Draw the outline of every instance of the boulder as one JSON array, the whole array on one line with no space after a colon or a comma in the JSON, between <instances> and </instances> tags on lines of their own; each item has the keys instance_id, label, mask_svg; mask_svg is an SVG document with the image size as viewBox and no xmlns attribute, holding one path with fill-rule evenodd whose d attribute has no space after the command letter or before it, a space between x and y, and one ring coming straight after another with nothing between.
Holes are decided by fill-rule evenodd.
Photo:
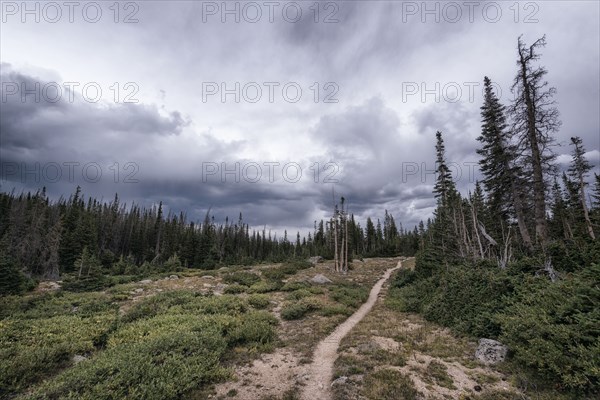
<instances>
[{"instance_id":1,"label":"boulder","mask_svg":"<svg viewBox=\"0 0 600 400\"><path fill-rule=\"evenodd\" d=\"M43 292L47 292L56 291L61 289L61 284L55 281L43 281L41 282L40 282L37 288L38 291Z\"/></svg>"},{"instance_id":2,"label":"boulder","mask_svg":"<svg viewBox=\"0 0 600 400\"><path fill-rule=\"evenodd\" d=\"M324 261L323 257L319 256L313 256L315 257L311 257L307 260L314 266L319 263L322 263Z\"/></svg>"},{"instance_id":3,"label":"boulder","mask_svg":"<svg viewBox=\"0 0 600 400\"><path fill-rule=\"evenodd\" d=\"M479 342L475 355L478 360L487 365L493 365L501 362L505 359L508 349L505 345L495 340L482 338Z\"/></svg>"},{"instance_id":4,"label":"boulder","mask_svg":"<svg viewBox=\"0 0 600 400\"><path fill-rule=\"evenodd\" d=\"M145 279L139 282L141 284L148 284L152 283L152 280L150 279Z\"/></svg>"},{"instance_id":5,"label":"boulder","mask_svg":"<svg viewBox=\"0 0 600 400\"><path fill-rule=\"evenodd\" d=\"M168 279L172 280L176 280L180 278L176 275L170 275Z\"/></svg>"},{"instance_id":6,"label":"boulder","mask_svg":"<svg viewBox=\"0 0 600 400\"><path fill-rule=\"evenodd\" d=\"M311 280L312 283L323 284L327 284L332 283L332 281L323 275L321 274L316 274Z\"/></svg>"},{"instance_id":7,"label":"boulder","mask_svg":"<svg viewBox=\"0 0 600 400\"><path fill-rule=\"evenodd\" d=\"M342 385L347 383L348 379L348 377L344 376L342 376L334 380L331 384L332 387L338 385Z\"/></svg>"}]
</instances>

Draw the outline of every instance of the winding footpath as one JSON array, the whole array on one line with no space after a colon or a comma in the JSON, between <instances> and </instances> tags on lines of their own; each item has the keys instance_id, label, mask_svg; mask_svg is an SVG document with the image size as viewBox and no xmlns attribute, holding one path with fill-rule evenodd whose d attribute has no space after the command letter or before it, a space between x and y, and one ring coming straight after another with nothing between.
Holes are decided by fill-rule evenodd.
<instances>
[{"instance_id":1,"label":"winding footpath","mask_svg":"<svg viewBox=\"0 0 600 400\"><path fill-rule=\"evenodd\" d=\"M353 327L367 315L377 301L380 292L383 285L389 278L394 271L402 267L402 261L399 261L396 267L386 270L383 276L371 289L368 300L351 316L336 328L334 332L320 342L317 346L315 350L312 363L309 368L310 379L304 389L302 396L302 400L327 400L331 399L331 384L333 376L333 366L337 356L338 348L342 339L351 331Z\"/></svg>"}]
</instances>

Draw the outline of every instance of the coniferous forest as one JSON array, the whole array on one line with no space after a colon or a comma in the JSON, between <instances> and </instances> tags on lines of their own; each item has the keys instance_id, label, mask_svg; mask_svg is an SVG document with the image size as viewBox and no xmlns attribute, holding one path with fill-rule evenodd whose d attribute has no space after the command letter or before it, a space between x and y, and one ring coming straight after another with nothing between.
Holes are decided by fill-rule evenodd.
<instances>
[{"instance_id":1,"label":"coniferous forest","mask_svg":"<svg viewBox=\"0 0 600 400\"><path fill-rule=\"evenodd\" d=\"M77 279L94 277L91 282L109 275L128 275L135 276L184 268L211 270L227 265L275 262L319 256L330 259L334 257L332 220L315 222L313 233L301 238L299 233L289 238L286 231L281 239L265 230L250 230L241 213L236 221L216 222L208 210L202 222L190 222L184 213L163 215L162 203L150 209L132 205L121 204L117 194L112 202L103 203L91 198L85 198L79 188L67 199L49 200L43 189L35 193L0 193L1 215L0 229L2 252L2 293L21 293L26 287L29 279L57 279L64 274L75 274ZM363 229L350 214L347 225L349 253L354 258L415 254L423 231L398 229L393 217L386 212L382 224L378 218L375 224L369 217Z\"/></svg>"}]
</instances>

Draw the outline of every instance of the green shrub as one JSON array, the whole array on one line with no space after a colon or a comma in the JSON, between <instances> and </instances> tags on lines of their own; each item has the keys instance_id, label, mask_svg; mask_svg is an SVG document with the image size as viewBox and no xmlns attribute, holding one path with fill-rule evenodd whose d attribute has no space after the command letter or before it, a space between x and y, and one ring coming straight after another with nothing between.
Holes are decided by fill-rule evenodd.
<instances>
[{"instance_id":1,"label":"green shrub","mask_svg":"<svg viewBox=\"0 0 600 400\"><path fill-rule=\"evenodd\" d=\"M268 312L262 311L254 311L243 315L239 324L235 325L228 335L228 340L230 345L243 345L257 347L267 345L274 341L276 335L274 327L278 322L276 318Z\"/></svg>"},{"instance_id":2,"label":"green shrub","mask_svg":"<svg viewBox=\"0 0 600 400\"><path fill-rule=\"evenodd\" d=\"M306 289L300 289L290 293L286 295L286 300L299 300L303 298L312 296L312 292Z\"/></svg>"},{"instance_id":3,"label":"green shrub","mask_svg":"<svg viewBox=\"0 0 600 400\"><path fill-rule=\"evenodd\" d=\"M233 284L228 286L224 289L224 293L229 294L237 294L247 292L248 288L249 287L238 284Z\"/></svg>"},{"instance_id":4,"label":"green shrub","mask_svg":"<svg viewBox=\"0 0 600 400\"><path fill-rule=\"evenodd\" d=\"M281 266L263 270L262 274L268 279L273 280L279 280L283 279L287 276L295 274L301 270L306 269L312 267L311 263L307 261L298 261L300 260L283 263Z\"/></svg>"},{"instance_id":5,"label":"green shrub","mask_svg":"<svg viewBox=\"0 0 600 400\"><path fill-rule=\"evenodd\" d=\"M330 297L335 301L347 306L351 308L357 308L368 299L369 293L368 289L357 284L345 284L341 285L335 286L330 290Z\"/></svg>"},{"instance_id":6,"label":"green shrub","mask_svg":"<svg viewBox=\"0 0 600 400\"><path fill-rule=\"evenodd\" d=\"M501 340L506 343L513 352L517 361L536 370L540 374L554 381L558 380L562 387L577 390L590 390L600 386L600 298L600 265L594 263L588 268L554 283L545 278L530 279L511 300L510 305L498 318L502 325Z\"/></svg>"},{"instance_id":7,"label":"green shrub","mask_svg":"<svg viewBox=\"0 0 600 400\"><path fill-rule=\"evenodd\" d=\"M249 289L249 293L265 293L272 292L280 290L282 283L279 281L270 281L268 282L262 281L252 285Z\"/></svg>"},{"instance_id":8,"label":"green shrub","mask_svg":"<svg viewBox=\"0 0 600 400\"><path fill-rule=\"evenodd\" d=\"M248 297L248 303L253 307L257 309L263 309L268 307L270 303L270 299L269 296L262 294L253 294Z\"/></svg>"},{"instance_id":9,"label":"green shrub","mask_svg":"<svg viewBox=\"0 0 600 400\"><path fill-rule=\"evenodd\" d=\"M353 313L352 309L351 309L344 305L332 305L330 306L326 306L319 310L319 314L327 317L337 315L344 315L349 316Z\"/></svg>"},{"instance_id":10,"label":"green shrub","mask_svg":"<svg viewBox=\"0 0 600 400\"><path fill-rule=\"evenodd\" d=\"M295 291L301 289L305 289L310 287L310 285L308 282L300 281L291 281L293 282L289 282L285 283L281 289L281 291L289 292L290 291Z\"/></svg>"},{"instance_id":11,"label":"green shrub","mask_svg":"<svg viewBox=\"0 0 600 400\"><path fill-rule=\"evenodd\" d=\"M165 272L177 272L183 270L183 266L177 254L176 253L170 257L169 258L162 266L161 270Z\"/></svg>"},{"instance_id":12,"label":"green shrub","mask_svg":"<svg viewBox=\"0 0 600 400\"><path fill-rule=\"evenodd\" d=\"M246 286L251 286L261 280L259 276L253 273L244 271L239 271L224 275L223 280L227 283L231 283L229 284L235 283Z\"/></svg>"},{"instance_id":13,"label":"green shrub","mask_svg":"<svg viewBox=\"0 0 600 400\"><path fill-rule=\"evenodd\" d=\"M429 298L422 310L425 317L430 320L452 327L461 332L468 333L480 337L497 337L500 333L500 326L494 315L506 307L506 299L514 289L514 282L506 272L498 269L491 269L471 267L456 267L441 275L438 281L439 285L434 295Z\"/></svg>"},{"instance_id":14,"label":"green shrub","mask_svg":"<svg viewBox=\"0 0 600 400\"><path fill-rule=\"evenodd\" d=\"M30 319L6 319L0 322L0 388L9 392L16 392L69 364L72 355L93 352L102 341L105 334L112 329L112 324L116 318L116 313L110 312L83 318L76 315L60 315L48 318Z\"/></svg>"},{"instance_id":15,"label":"green shrub","mask_svg":"<svg viewBox=\"0 0 600 400\"><path fill-rule=\"evenodd\" d=\"M35 294L28 296L11 296L0 298L0 319L8 318L21 319L29 319L48 318L61 315L75 315L81 317L87 317L95 314L112 310L116 311L118 306L112 303L110 296L100 293L95 292L91 293L73 293L58 291L51 293L45 293Z\"/></svg>"},{"instance_id":16,"label":"green shrub","mask_svg":"<svg viewBox=\"0 0 600 400\"><path fill-rule=\"evenodd\" d=\"M395 275L392 280L390 287L394 287L399 288L403 287L412 283L416 280L417 276L414 270L404 269L400 269Z\"/></svg>"},{"instance_id":17,"label":"green shrub","mask_svg":"<svg viewBox=\"0 0 600 400\"><path fill-rule=\"evenodd\" d=\"M134 305L121 319L125 322L131 322L143 318L150 318L167 310L172 306L189 302L197 296L195 293L188 291L173 291L169 292L160 293L154 296L148 297Z\"/></svg>"},{"instance_id":18,"label":"green shrub","mask_svg":"<svg viewBox=\"0 0 600 400\"><path fill-rule=\"evenodd\" d=\"M286 320L292 320L299 319L303 317L307 314L312 311L319 310L322 306L321 302L316 298L308 297L292 303L288 303L283 306L281 312L281 317Z\"/></svg>"},{"instance_id":19,"label":"green shrub","mask_svg":"<svg viewBox=\"0 0 600 400\"><path fill-rule=\"evenodd\" d=\"M390 291L387 304L403 312L420 312L429 320L454 328L458 331L480 337L497 337L500 333L500 326L494 315L506 308L506 299L514 290L515 282L519 280L503 269L472 266L452 266L448 270L444 269L431 277L412 281L410 274L403 275L395 280L395 285ZM408 280L413 283L404 284Z\"/></svg>"},{"instance_id":20,"label":"green shrub","mask_svg":"<svg viewBox=\"0 0 600 400\"><path fill-rule=\"evenodd\" d=\"M4 253L0 255L0 296L15 294L19 294L34 288L35 284L32 280L28 278L20 271L14 259L2 251Z\"/></svg>"},{"instance_id":21,"label":"green shrub","mask_svg":"<svg viewBox=\"0 0 600 400\"><path fill-rule=\"evenodd\" d=\"M227 347L226 339L222 337L218 326L208 326L199 331L178 331L177 334L160 335L144 341L124 344L107 350L87 361L82 362L62 373L54 379L44 383L27 398L34 399L63 398L68 399L154 399L158 400L179 398L185 393L204 384L222 380L229 375L219 362Z\"/></svg>"},{"instance_id":22,"label":"green shrub","mask_svg":"<svg viewBox=\"0 0 600 400\"><path fill-rule=\"evenodd\" d=\"M244 313L248 310L247 302L242 297L227 294L222 296L196 296L193 300L174 306L169 309L169 313L198 314L215 314L236 315Z\"/></svg>"}]
</instances>

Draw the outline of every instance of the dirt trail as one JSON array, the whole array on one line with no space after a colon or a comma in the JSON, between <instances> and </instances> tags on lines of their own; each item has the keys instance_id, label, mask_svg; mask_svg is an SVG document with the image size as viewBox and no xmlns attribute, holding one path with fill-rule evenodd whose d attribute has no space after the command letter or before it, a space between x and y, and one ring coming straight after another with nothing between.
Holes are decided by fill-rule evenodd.
<instances>
[{"instance_id":1,"label":"dirt trail","mask_svg":"<svg viewBox=\"0 0 600 400\"><path fill-rule=\"evenodd\" d=\"M307 400L327 400L331 399L331 385L333 374L333 366L337 356L337 351L341 341L352 329L372 308L376 302L379 294L384 283L391 276L392 272L402 267L402 261L399 261L396 267L388 269L383 276L371 289L368 300L351 316L336 328L334 332L324 339L318 344L314 353L313 361L309 368L310 378L306 385L302 394L302 399Z\"/></svg>"}]
</instances>

